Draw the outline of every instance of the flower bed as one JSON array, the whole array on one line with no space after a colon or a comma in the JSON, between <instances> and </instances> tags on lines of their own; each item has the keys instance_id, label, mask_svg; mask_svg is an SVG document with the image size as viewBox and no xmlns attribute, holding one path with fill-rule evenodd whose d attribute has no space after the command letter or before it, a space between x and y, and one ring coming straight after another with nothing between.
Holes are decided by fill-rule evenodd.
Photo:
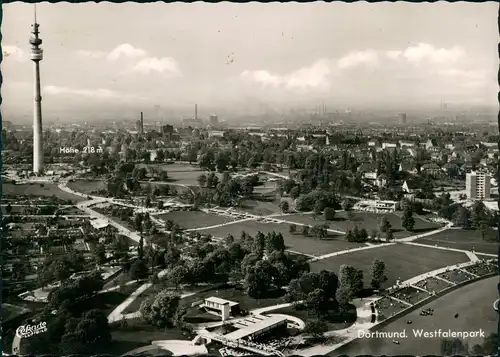
<instances>
[{"instance_id":1,"label":"flower bed","mask_svg":"<svg viewBox=\"0 0 500 357\"><path fill-rule=\"evenodd\" d=\"M414 304L428 297L430 295L429 294L413 287L407 287L400 289L390 295L400 300L405 301L413 305Z\"/></svg>"},{"instance_id":2,"label":"flower bed","mask_svg":"<svg viewBox=\"0 0 500 357\"><path fill-rule=\"evenodd\" d=\"M400 312L409 306L405 304L401 303L387 297L383 297L382 299L378 300L375 304L376 310L377 308L378 320L380 321L384 320Z\"/></svg>"},{"instance_id":3,"label":"flower bed","mask_svg":"<svg viewBox=\"0 0 500 357\"><path fill-rule=\"evenodd\" d=\"M462 269L466 271L477 276L482 276L491 273L495 272L498 268L494 265L483 261L481 261L476 264Z\"/></svg>"},{"instance_id":4,"label":"flower bed","mask_svg":"<svg viewBox=\"0 0 500 357\"><path fill-rule=\"evenodd\" d=\"M413 285L419 287L428 291L431 293L437 293L443 290L452 286L452 285L442 280L432 277L427 278L427 279L420 281Z\"/></svg>"},{"instance_id":5,"label":"flower bed","mask_svg":"<svg viewBox=\"0 0 500 357\"><path fill-rule=\"evenodd\" d=\"M465 272L460 270L453 270L451 271L442 273L437 275L437 276L456 284L459 284L466 281L471 279L473 277L471 276Z\"/></svg>"}]
</instances>

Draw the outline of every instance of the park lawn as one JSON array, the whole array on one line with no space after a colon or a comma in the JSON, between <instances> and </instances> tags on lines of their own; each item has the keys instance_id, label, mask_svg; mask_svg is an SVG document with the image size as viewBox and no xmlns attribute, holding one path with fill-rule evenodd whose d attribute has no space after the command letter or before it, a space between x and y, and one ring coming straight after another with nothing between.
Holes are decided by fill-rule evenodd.
<instances>
[{"instance_id":1,"label":"park lawn","mask_svg":"<svg viewBox=\"0 0 500 357\"><path fill-rule=\"evenodd\" d=\"M104 180L86 180L80 179L70 182L68 182L67 186L73 190L77 192L79 192L87 194L98 191L102 189L108 189Z\"/></svg>"},{"instance_id":2,"label":"park lawn","mask_svg":"<svg viewBox=\"0 0 500 357\"><path fill-rule=\"evenodd\" d=\"M336 213L335 220L326 222L321 214L315 218L313 214L308 214L300 213L275 217L289 221L311 225L324 224L324 223L328 224L331 229L335 229L346 232L353 229L356 225L360 229L365 228L370 235L373 230L381 231L379 229L379 223L384 214L379 214L368 212L352 212L354 220L349 220L346 212L340 211ZM392 212L391 214L385 214L387 217L392 226L395 238L402 238L431 230L437 229L441 227L439 224L426 221L418 217L415 217L415 226L413 232L408 232L401 226L401 218Z\"/></svg>"},{"instance_id":3,"label":"park lawn","mask_svg":"<svg viewBox=\"0 0 500 357\"><path fill-rule=\"evenodd\" d=\"M108 316L112 311L135 291L141 285L138 283L133 283L135 284L126 285L117 290L112 291L98 294L89 299L85 301L85 311L95 308L102 310Z\"/></svg>"},{"instance_id":4,"label":"park lawn","mask_svg":"<svg viewBox=\"0 0 500 357\"><path fill-rule=\"evenodd\" d=\"M201 169L195 164L191 165L187 163L179 163L176 162L172 163L154 163L146 164L142 163L136 165L137 168L141 168L143 167L147 168L151 167L158 168L156 169L167 171L168 174L176 172L186 172L201 171Z\"/></svg>"},{"instance_id":5,"label":"park lawn","mask_svg":"<svg viewBox=\"0 0 500 357\"><path fill-rule=\"evenodd\" d=\"M86 200L82 197L78 196L63 191L57 187L57 185L50 183L35 183L21 184L3 183L3 196L25 196L29 195L36 196L48 197L55 196L58 198L65 200L70 200L73 202L80 202Z\"/></svg>"},{"instance_id":6,"label":"park lawn","mask_svg":"<svg viewBox=\"0 0 500 357\"><path fill-rule=\"evenodd\" d=\"M101 353L106 352L113 355L122 355L137 348L143 347L147 345L151 345L152 341L163 340L191 340L190 336L184 335L180 330L175 328L169 329L158 328L150 325L140 318L127 320L127 324L124 328L118 323L111 325L112 342L106 349L105 351L98 351ZM168 355L167 350L165 354Z\"/></svg>"},{"instance_id":7,"label":"park lawn","mask_svg":"<svg viewBox=\"0 0 500 357\"><path fill-rule=\"evenodd\" d=\"M356 320L356 310L355 306L351 305L345 317L342 318L342 321L334 318L327 318L326 320L328 327L328 331L341 330L353 325ZM298 318L305 322L306 324L311 321L317 319L314 315L305 309L303 308L295 309L291 306L286 307L274 310L267 312L270 314L281 314L293 316Z\"/></svg>"},{"instance_id":8,"label":"park lawn","mask_svg":"<svg viewBox=\"0 0 500 357\"><path fill-rule=\"evenodd\" d=\"M156 296L162 289L161 287L157 286L152 286L147 289L135 299L132 303L127 306L123 312L124 314L133 313L137 312L140 308L142 302L146 300L152 296Z\"/></svg>"},{"instance_id":9,"label":"park lawn","mask_svg":"<svg viewBox=\"0 0 500 357\"><path fill-rule=\"evenodd\" d=\"M289 233L289 224L269 223L263 223L252 220L226 225L221 227L201 230L203 233L210 234L215 237L225 237L230 233L238 240L241 236L242 230L254 237L259 231L265 234L273 231L282 233L285 243L287 249L292 251L301 253L306 255L317 256L329 253L363 246L363 244L346 242L343 235L337 235L330 233L329 239L320 239L309 236L305 237L298 233L293 234Z\"/></svg>"},{"instance_id":10,"label":"park lawn","mask_svg":"<svg viewBox=\"0 0 500 357\"><path fill-rule=\"evenodd\" d=\"M237 210L249 213L254 215L265 216L273 214L278 214L282 212L279 206L279 202L260 201L248 199L244 199L241 203Z\"/></svg>"},{"instance_id":11,"label":"park lawn","mask_svg":"<svg viewBox=\"0 0 500 357\"><path fill-rule=\"evenodd\" d=\"M498 253L498 240L494 242L494 238L498 239L498 231L493 229L487 232L487 240L483 240L481 236L481 232L478 230L450 229L431 236L416 240L417 243L426 244L452 248L466 250L474 250L479 253L496 254Z\"/></svg>"},{"instance_id":12,"label":"park lawn","mask_svg":"<svg viewBox=\"0 0 500 357\"><path fill-rule=\"evenodd\" d=\"M415 276L448 266L469 261L466 254L458 252L453 252L424 247L401 244L386 246L349 253L310 263L312 271L330 270L338 274L341 265L347 264L363 270L365 286L368 286L370 279L370 272L373 260L376 259L383 261L386 266L386 275L388 279L383 287L389 287L395 284L398 279L404 281Z\"/></svg>"},{"instance_id":13,"label":"park lawn","mask_svg":"<svg viewBox=\"0 0 500 357\"><path fill-rule=\"evenodd\" d=\"M235 221L236 219L231 217L227 217L203 212L199 211L175 211L159 215L154 216L159 219L163 219L164 221L171 220L176 223L183 229L201 228Z\"/></svg>"}]
</instances>

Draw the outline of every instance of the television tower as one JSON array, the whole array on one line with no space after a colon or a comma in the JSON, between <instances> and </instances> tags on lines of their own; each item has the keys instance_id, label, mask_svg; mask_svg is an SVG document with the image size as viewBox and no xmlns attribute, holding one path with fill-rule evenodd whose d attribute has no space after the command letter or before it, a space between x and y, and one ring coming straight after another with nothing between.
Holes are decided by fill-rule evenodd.
<instances>
[{"instance_id":1,"label":"television tower","mask_svg":"<svg viewBox=\"0 0 500 357\"><path fill-rule=\"evenodd\" d=\"M42 41L39 37L39 30L38 32L39 25L36 18L36 6L35 4L34 13L34 23L32 26L32 35L29 41L31 48L30 58L34 63L34 102L33 125L33 171L36 175L43 171L43 157L42 134L42 114L41 103L42 99L41 95L40 74L40 62L43 58L43 51L40 47Z\"/></svg>"}]
</instances>

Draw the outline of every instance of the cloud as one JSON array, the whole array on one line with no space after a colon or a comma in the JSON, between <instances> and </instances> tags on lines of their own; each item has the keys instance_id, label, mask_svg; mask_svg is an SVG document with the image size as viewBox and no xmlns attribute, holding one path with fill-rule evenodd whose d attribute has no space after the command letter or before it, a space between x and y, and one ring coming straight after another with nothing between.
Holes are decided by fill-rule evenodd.
<instances>
[{"instance_id":1,"label":"cloud","mask_svg":"<svg viewBox=\"0 0 500 357\"><path fill-rule=\"evenodd\" d=\"M2 45L2 48L4 60L12 59L18 61L23 61L27 59L27 54L19 47L12 45Z\"/></svg>"},{"instance_id":2,"label":"cloud","mask_svg":"<svg viewBox=\"0 0 500 357\"><path fill-rule=\"evenodd\" d=\"M165 74L180 74L179 66L173 58L169 57L163 57L159 58L151 55L146 51L128 44L121 44L109 52L99 51L80 50L76 51L77 56L92 59L100 59L104 58L109 62L116 62L122 59L127 59L133 63L128 62L129 68L122 73L138 72L136 73L148 74L153 72Z\"/></svg>"},{"instance_id":3,"label":"cloud","mask_svg":"<svg viewBox=\"0 0 500 357\"><path fill-rule=\"evenodd\" d=\"M416 46L411 46L403 50L391 50L386 52L387 57L394 60L398 60L405 59L411 63L418 64L422 62L427 62L439 64L453 63L464 57L466 53L464 49L458 46L455 46L447 49L445 48L437 48L429 44L424 43L420 43Z\"/></svg>"},{"instance_id":4,"label":"cloud","mask_svg":"<svg viewBox=\"0 0 500 357\"><path fill-rule=\"evenodd\" d=\"M122 57L131 58L135 59L147 56L147 52L146 51L139 48L136 48L129 44L121 44L111 51L107 56L107 60L111 61L115 61Z\"/></svg>"},{"instance_id":5,"label":"cloud","mask_svg":"<svg viewBox=\"0 0 500 357\"><path fill-rule=\"evenodd\" d=\"M140 61L133 67L133 71L141 73L148 74L152 72L163 73L178 74L180 73L177 62L173 58L169 57L158 58L156 57L148 57Z\"/></svg>"},{"instance_id":6,"label":"cloud","mask_svg":"<svg viewBox=\"0 0 500 357\"><path fill-rule=\"evenodd\" d=\"M47 94L52 95L74 95L87 97L100 98L104 99L122 97L119 93L106 89L79 89L71 88L56 86L49 86L44 87L43 91Z\"/></svg>"},{"instance_id":7,"label":"cloud","mask_svg":"<svg viewBox=\"0 0 500 357\"><path fill-rule=\"evenodd\" d=\"M347 69L355 67L362 65L374 66L378 64L378 55L376 51L368 49L368 50L352 52L343 57L338 60L337 64L339 69Z\"/></svg>"},{"instance_id":8,"label":"cloud","mask_svg":"<svg viewBox=\"0 0 500 357\"><path fill-rule=\"evenodd\" d=\"M328 80L332 72L331 66L328 60L318 60L310 66L301 68L295 71L285 75L279 75L271 73L265 70L256 70L254 71L246 70L241 73L241 77L245 80L259 83L265 87L269 86L274 88L282 86L289 88L316 88L327 87L329 84Z\"/></svg>"}]
</instances>

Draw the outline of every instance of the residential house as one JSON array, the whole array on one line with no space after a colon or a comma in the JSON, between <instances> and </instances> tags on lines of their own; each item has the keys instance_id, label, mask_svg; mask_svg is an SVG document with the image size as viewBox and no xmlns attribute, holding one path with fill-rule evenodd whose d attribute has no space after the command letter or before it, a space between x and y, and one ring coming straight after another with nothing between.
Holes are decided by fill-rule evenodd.
<instances>
[{"instance_id":1,"label":"residential house","mask_svg":"<svg viewBox=\"0 0 500 357\"><path fill-rule=\"evenodd\" d=\"M411 148L415 147L415 143L407 141L404 141L400 140L399 143L400 147L403 148Z\"/></svg>"},{"instance_id":2,"label":"residential house","mask_svg":"<svg viewBox=\"0 0 500 357\"><path fill-rule=\"evenodd\" d=\"M460 168L456 163L450 162L448 163L446 163L442 168L442 170L448 177L453 178L459 176L461 172Z\"/></svg>"},{"instance_id":3,"label":"residential house","mask_svg":"<svg viewBox=\"0 0 500 357\"><path fill-rule=\"evenodd\" d=\"M375 184L380 188L384 187L387 183L387 176L384 174L382 174L378 176L375 181Z\"/></svg>"},{"instance_id":4,"label":"residential house","mask_svg":"<svg viewBox=\"0 0 500 357\"><path fill-rule=\"evenodd\" d=\"M296 148L298 152L304 152L313 151L314 149L313 145L297 145Z\"/></svg>"},{"instance_id":5,"label":"residential house","mask_svg":"<svg viewBox=\"0 0 500 357\"><path fill-rule=\"evenodd\" d=\"M420 184L415 180L405 180L403 183L402 187L402 191L407 194L413 194L419 191L420 189Z\"/></svg>"},{"instance_id":6,"label":"residential house","mask_svg":"<svg viewBox=\"0 0 500 357\"><path fill-rule=\"evenodd\" d=\"M411 174L417 174L418 172L418 171L415 165L411 163L400 163L399 166L398 171L403 172L407 172Z\"/></svg>"},{"instance_id":7,"label":"residential house","mask_svg":"<svg viewBox=\"0 0 500 357\"><path fill-rule=\"evenodd\" d=\"M426 151L427 150L432 150L438 147L437 143L435 139L429 139L425 144Z\"/></svg>"},{"instance_id":8,"label":"residential house","mask_svg":"<svg viewBox=\"0 0 500 357\"><path fill-rule=\"evenodd\" d=\"M441 170L439 166L435 163L430 163L422 165L421 170L421 172L424 172L429 175L435 176L440 174L441 172Z\"/></svg>"},{"instance_id":9,"label":"residential house","mask_svg":"<svg viewBox=\"0 0 500 357\"><path fill-rule=\"evenodd\" d=\"M395 149L397 148L397 144L395 143L385 142L383 143L382 144L382 149Z\"/></svg>"}]
</instances>

